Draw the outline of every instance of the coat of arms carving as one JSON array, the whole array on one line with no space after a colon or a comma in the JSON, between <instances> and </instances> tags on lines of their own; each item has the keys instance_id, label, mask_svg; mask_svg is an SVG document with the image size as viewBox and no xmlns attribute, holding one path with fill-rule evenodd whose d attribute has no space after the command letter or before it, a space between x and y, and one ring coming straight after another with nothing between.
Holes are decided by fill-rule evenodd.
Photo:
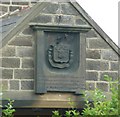
<instances>
[{"instance_id":1,"label":"coat of arms carving","mask_svg":"<svg viewBox=\"0 0 120 117\"><path fill-rule=\"evenodd\" d=\"M70 46L67 42L67 36L65 35L64 37L60 37L56 39L56 43L54 45L50 45L49 49L48 50L48 55L49 63L50 63L52 67L60 68L63 69L61 68L66 68L70 66L70 63L72 63L73 52L71 51Z\"/></svg>"}]
</instances>

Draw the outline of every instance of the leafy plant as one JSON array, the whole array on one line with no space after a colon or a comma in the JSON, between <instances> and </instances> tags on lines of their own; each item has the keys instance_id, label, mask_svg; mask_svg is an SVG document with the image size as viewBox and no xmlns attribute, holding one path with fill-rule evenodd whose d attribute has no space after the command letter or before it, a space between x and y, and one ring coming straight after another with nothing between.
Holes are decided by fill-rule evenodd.
<instances>
[{"instance_id":1,"label":"leafy plant","mask_svg":"<svg viewBox=\"0 0 120 117\"><path fill-rule=\"evenodd\" d=\"M83 111L82 114L83 116L90 115L107 115L105 116L110 115L118 115L118 81L112 81L112 78L107 75L105 75L104 78L107 82L109 82L110 89L111 93L111 99L108 100L106 97L100 89L95 89L95 90L90 92L91 96L90 94L89 96L87 92L85 92L85 102L86 102L85 106L86 106ZM90 98L92 101L92 103L89 102Z\"/></svg>"},{"instance_id":2,"label":"leafy plant","mask_svg":"<svg viewBox=\"0 0 120 117\"><path fill-rule=\"evenodd\" d=\"M65 115L67 117L71 117L72 115L71 110L67 111L66 110Z\"/></svg>"},{"instance_id":3,"label":"leafy plant","mask_svg":"<svg viewBox=\"0 0 120 117\"><path fill-rule=\"evenodd\" d=\"M69 102L68 103L71 107L71 109L66 111L65 112L64 116L67 117L80 117L80 115L79 111L78 111L74 108L75 104L74 103L71 99L72 98L68 98ZM62 117L62 115L58 112L60 111L52 111L53 114L52 117Z\"/></svg>"},{"instance_id":4,"label":"leafy plant","mask_svg":"<svg viewBox=\"0 0 120 117\"><path fill-rule=\"evenodd\" d=\"M71 109L74 109L75 108L75 104L70 97L69 99L68 97L68 102L69 100L68 104L70 105Z\"/></svg>"},{"instance_id":5,"label":"leafy plant","mask_svg":"<svg viewBox=\"0 0 120 117\"><path fill-rule=\"evenodd\" d=\"M75 110L70 110L65 112L65 117L80 117L80 112L74 109Z\"/></svg>"},{"instance_id":6,"label":"leafy plant","mask_svg":"<svg viewBox=\"0 0 120 117\"><path fill-rule=\"evenodd\" d=\"M111 92L110 99L108 99L104 93L104 92L99 89L95 89L94 91L89 91L89 95L87 90L84 94L85 106L87 106L83 109L82 113L82 117L85 117L92 116L90 117L97 116L99 115L100 117L102 116L109 117L111 115L115 115L117 117L118 113L118 110L120 107L118 107L118 103L119 103L118 101L120 97L118 94L119 89L118 80L114 81L112 81L112 78L107 75L105 75L104 78L109 84L109 88ZM71 107L71 109L67 111L66 110L64 116L67 117L79 117L81 116L79 111L78 111L73 107L75 107L74 103L71 99L70 97L69 100L69 104ZM60 111L53 111L53 116L51 117L62 117L59 112Z\"/></svg>"},{"instance_id":7,"label":"leafy plant","mask_svg":"<svg viewBox=\"0 0 120 117\"><path fill-rule=\"evenodd\" d=\"M71 110L65 111L65 117L80 117L80 115L79 110L78 112L75 108L75 104L70 97L69 99L68 97L69 102L67 103L71 106Z\"/></svg>"},{"instance_id":8,"label":"leafy plant","mask_svg":"<svg viewBox=\"0 0 120 117\"><path fill-rule=\"evenodd\" d=\"M52 111L53 114L52 117L62 117L59 112L60 111Z\"/></svg>"},{"instance_id":9,"label":"leafy plant","mask_svg":"<svg viewBox=\"0 0 120 117\"><path fill-rule=\"evenodd\" d=\"M6 109L3 109L2 112L3 113L2 117L14 117L13 113L15 112L15 108L14 110L13 107L14 100L12 100L8 99L8 103L9 104L5 105Z\"/></svg>"}]
</instances>

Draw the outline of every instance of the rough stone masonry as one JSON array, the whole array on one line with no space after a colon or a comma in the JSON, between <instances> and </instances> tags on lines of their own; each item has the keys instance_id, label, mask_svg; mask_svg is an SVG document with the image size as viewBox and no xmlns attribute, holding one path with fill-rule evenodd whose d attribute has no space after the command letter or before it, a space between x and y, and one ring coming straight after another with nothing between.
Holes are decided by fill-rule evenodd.
<instances>
[{"instance_id":1,"label":"rough stone masonry","mask_svg":"<svg viewBox=\"0 0 120 117\"><path fill-rule=\"evenodd\" d=\"M34 54L35 56L34 44L33 33L29 26L29 24L27 24L24 29L23 29L12 38L10 40L1 50L2 52L2 86L3 91L23 91L25 92L34 91ZM103 78L104 75L108 75L112 77L115 81L118 77L118 72L119 68L118 59L118 55L110 45L110 44L103 39L96 31L93 27L87 34L86 37L86 86L86 90L94 90L95 88L99 88L107 92L109 91L109 85ZM41 11L39 16L31 20L34 21L39 21L39 23L44 24L51 25L55 25L60 24L58 25L76 26L84 24L88 24L91 26L75 8L69 3L49 3L49 6L46 7ZM61 16L61 22L59 22L59 17L58 19L59 13Z\"/></svg>"}]
</instances>

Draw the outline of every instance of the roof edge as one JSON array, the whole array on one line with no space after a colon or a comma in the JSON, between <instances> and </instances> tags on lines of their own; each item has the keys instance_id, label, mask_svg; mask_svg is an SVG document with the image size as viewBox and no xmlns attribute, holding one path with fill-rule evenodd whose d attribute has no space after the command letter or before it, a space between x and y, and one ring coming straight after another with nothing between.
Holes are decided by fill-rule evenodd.
<instances>
[{"instance_id":1,"label":"roof edge","mask_svg":"<svg viewBox=\"0 0 120 117\"><path fill-rule=\"evenodd\" d=\"M71 3L76 10L81 14L82 14L82 15L88 22L95 30L105 41L109 44L116 53L120 56L120 49L112 40L99 26L87 13L77 2L71 2Z\"/></svg>"},{"instance_id":2,"label":"roof edge","mask_svg":"<svg viewBox=\"0 0 120 117\"><path fill-rule=\"evenodd\" d=\"M14 37L14 35L19 33L22 27L23 29L26 25L24 24L30 23L28 22L32 19L31 18L36 16L38 12L37 11L41 9L43 9L46 4L43 3L45 3L44 0L42 0L42 1L37 3L36 5L32 7L30 11L27 15L23 17L23 19L16 24L14 28L13 28L7 33L3 39L1 39L0 43L2 43L0 46L0 48L4 47L9 40Z\"/></svg>"}]
</instances>

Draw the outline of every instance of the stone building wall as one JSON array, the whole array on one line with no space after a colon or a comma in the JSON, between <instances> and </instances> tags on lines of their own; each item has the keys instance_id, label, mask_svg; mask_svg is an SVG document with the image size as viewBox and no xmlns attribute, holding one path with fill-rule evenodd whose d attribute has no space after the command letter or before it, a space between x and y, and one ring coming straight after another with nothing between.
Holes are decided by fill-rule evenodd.
<instances>
[{"instance_id":1,"label":"stone building wall","mask_svg":"<svg viewBox=\"0 0 120 117\"><path fill-rule=\"evenodd\" d=\"M25 28L21 30L19 34L16 35L1 49L2 53L2 79L3 91L26 91L26 92L30 91L34 91L34 57L35 53L34 44L34 40L33 33L28 24ZM109 91L109 85L105 80L104 82L103 76L108 74L108 75L112 77L113 79L114 80L118 78L118 57L117 53L113 50L107 42L105 42L103 38L101 38L99 34L93 29L90 29L92 30L88 32L86 36L86 83L87 81L86 89L89 90L96 88L96 87L101 89L105 91ZM35 18L31 21L39 21L39 23L44 24L52 25L59 24L59 25L76 26L85 24L89 24L83 18L75 9L75 8L67 3L58 4L54 3L55 4L50 4L49 7L45 7L38 17ZM57 19L59 14L61 14L61 22Z\"/></svg>"},{"instance_id":2,"label":"stone building wall","mask_svg":"<svg viewBox=\"0 0 120 117\"><path fill-rule=\"evenodd\" d=\"M112 48L101 38L99 37L101 36L96 36L98 37L87 38L86 53L86 79L88 84L87 87L88 90L96 88L99 88L103 90L104 91L109 91L109 85L104 79L104 75L109 75L113 80L117 80L118 76L118 66L119 68L118 64L119 66L118 60L118 56Z\"/></svg>"}]
</instances>

